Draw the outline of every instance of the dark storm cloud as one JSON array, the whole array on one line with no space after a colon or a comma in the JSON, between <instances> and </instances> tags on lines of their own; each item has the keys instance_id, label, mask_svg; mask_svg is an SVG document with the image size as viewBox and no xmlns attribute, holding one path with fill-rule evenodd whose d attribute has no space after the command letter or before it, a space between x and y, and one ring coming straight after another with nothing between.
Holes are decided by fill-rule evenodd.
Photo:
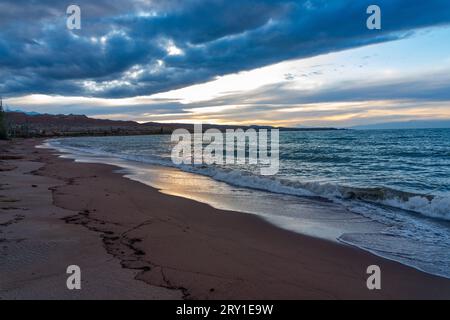
<instances>
[{"instance_id":1,"label":"dark storm cloud","mask_svg":"<svg viewBox=\"0 0 450 320\"><path fill-rule=\"evenodd\" d=\"M207 1L189 0L139 1L107 0L93 1L81 0L76 2L82 9L82 29L73 32L66 29L66 8L69 3L54 0L36 1L3 0L0 5L0 91L3 95L12 96L31 93L41 93L78 96L123 97L152 94L210 80L216 76L255 68L289 59L307 57L364 45L398 39L407 36L416 29L450 23L450 2L446 0L413 1L399 0L377 1L383 12L383 30L371 31L366 28L366 9L373 1L359 0L326 1L322 0L287 1L275 0L258 1L254 0L234 1L217 0ZM167 49L171 45L175 51L181 50L183 54L169 55Z\"/></svg>"}]
</instances>

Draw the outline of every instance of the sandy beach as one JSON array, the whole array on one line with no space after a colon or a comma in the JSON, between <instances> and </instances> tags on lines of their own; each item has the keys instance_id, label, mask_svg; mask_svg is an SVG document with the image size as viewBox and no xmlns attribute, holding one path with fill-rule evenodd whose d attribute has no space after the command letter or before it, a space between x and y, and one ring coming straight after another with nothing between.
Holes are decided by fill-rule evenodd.
<instances>
[{"instance_id":1,"label":"sandy beach","mask_svg":"<svg viewBox=\"0 0 450 320\"><path fill-rule=\"evenodd\" d=\"M50 150L34 148L43 140L28 139L0 142L0 299L279 299L450 299L450 280L433 276L371 254L355 248L297 234L280 229L252 215L215 209L208 205L182 198L166 195L151 187L125 178L109 165L80 163L60 158ZM366 268L371 265L379 265L382 272L382 290L369 291L366 286ZM66 286L66 268L70 265L79 265L82 272L82 289L70 291Z\"/></svg>"}]
</instances>

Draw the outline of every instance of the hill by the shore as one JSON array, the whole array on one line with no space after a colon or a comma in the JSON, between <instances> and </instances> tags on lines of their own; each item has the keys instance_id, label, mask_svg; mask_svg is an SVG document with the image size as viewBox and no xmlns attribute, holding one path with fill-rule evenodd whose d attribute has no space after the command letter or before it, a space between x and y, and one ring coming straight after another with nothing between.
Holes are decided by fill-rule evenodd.
<instances>
[{"instance_id":1,"label":"hill by the shore","mask_svg":"<svg viewBox=\"0 0 450 320\"><path fill-rule=\"evenodd\" d=\"M194 128L193 124L165 123L157 123L153 122L141 123L130 121L111 120L90 118L84 115L61 115L39 114L29 114L21 112L7 112L6 115L8 129L10 137L43 137L66 136L114 135L138 135L161 134L170 134L176 129L184 128L192 132ZM229 129L235 129L239 128L244 129L252 128L259 129L271 129L275 127L267 126L235 126L204 124L203 129L217 128L222 131ZM328 130L339 130L334 128L277 128L283 131L305 131Z\"/></svg>"}]
</instances>

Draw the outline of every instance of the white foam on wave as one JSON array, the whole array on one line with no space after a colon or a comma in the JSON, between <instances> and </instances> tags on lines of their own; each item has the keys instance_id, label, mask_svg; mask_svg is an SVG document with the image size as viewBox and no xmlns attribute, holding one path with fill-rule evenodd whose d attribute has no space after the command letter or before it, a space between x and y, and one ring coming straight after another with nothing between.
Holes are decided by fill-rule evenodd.
<instances>
[{"instance_id":1,"label":"white foam on wave","mask_svg":"<svg viewBox=\"0 0 450 320\"><path fill-rule=\"evenodd\" d=\"M176 166L179 168L186 171L207 176L215 180L228 183L232 185L259 190L268 191L273 193L309 197L316 196L313 192L293 185L284 184L282 180L274 178L259 176L247 172L230 169L225 169L210 167L208 167Z\"/></svg>"},{"instance_id":2,"label":"white foam on wave","mask_svg":"<svg viewBox=\"0 0 450 320\"><path fill-rule=\"evenodd\" d=\"M239 186L282 194L309 197L318 196L333 201L338 200L339 202L347 200L352 201L352 199L348 199L348 190L358 190L357 188L353 188L341 186L329 183L292 181L283 179L258 176L245 172L234 170L227 170L211 167L193 167L188 166L179 168L183 170L208 176L216 180ZM435 196L431 198L426 196L418 195L414 195L404 200L399 197L387 198L383 198L367 200L362 197L357 199L359 200L386 205L395 208L413 212L429 217L450 221L450 196Z\"/></svg>"},{"instance_id":3,"label":"white foam on wave","mask_svg":"<svg viewBox=\"0 0 450 320\"><path fill-rule=\"evenodd\" d=\"M426 197L420 195L411 197L405 201L401 199L397 198L383 200L382 203L389 206L419 213L429 217L441 219L450 221L450 197L436 196L431 199L429 199Z\"/></svg>"}]
</instances>

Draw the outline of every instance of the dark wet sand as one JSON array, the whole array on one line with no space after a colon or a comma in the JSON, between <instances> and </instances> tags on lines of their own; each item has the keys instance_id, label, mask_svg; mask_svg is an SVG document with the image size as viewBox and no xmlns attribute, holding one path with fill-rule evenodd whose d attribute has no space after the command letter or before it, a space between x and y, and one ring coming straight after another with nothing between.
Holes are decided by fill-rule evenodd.
<instances>
[{"instance_id":1,"label":"dark wet sand","mask_svg":"<svg viewBox=\"0 0 450 320\"><path fill-rule=\"evenodd\" d=\"M1 261L0 298L75 298L174 299L178 298L199 299L450 299L450 280L432 276L352 247L300 235L277 228L255 216L242 213L219 210L191 200L162 194L157 190L126 178L115 172L115 166L79 163L57 157L48 150L33 148L39 140L22 140L0 144L1 154L21 158L0 160L0 247ZM65 288L65 268L70 264L77 264L81 267L84 281L82 290L75 293ZM374 264L380 266L382 271L382 291L369 291L366 286L366 267Z\"/></svg>"}]
</instances>

